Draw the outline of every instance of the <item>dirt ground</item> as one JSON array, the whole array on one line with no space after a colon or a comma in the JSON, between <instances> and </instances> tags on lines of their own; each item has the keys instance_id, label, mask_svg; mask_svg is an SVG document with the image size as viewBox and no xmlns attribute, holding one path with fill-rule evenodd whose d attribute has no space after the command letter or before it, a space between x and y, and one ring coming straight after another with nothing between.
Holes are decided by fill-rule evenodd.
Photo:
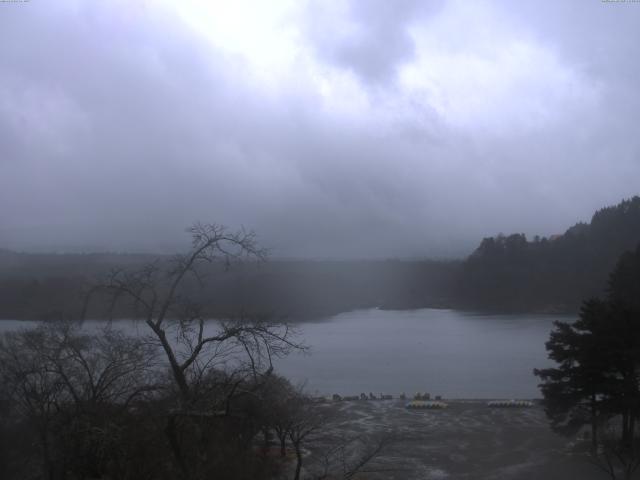
<instances>
[{"instance_id":1,"label":"dirt ground","mask_svg":"<svg viewBox=\"0 0 640 480\"><path fill-rule=\"evenodd\" d=\"M447 400L448 408L440 410L407 410L403 400L385 401L355 401L335 402L325 408L335 410L335 420L330 424L334 434L346 437L363 436L376 436L387 431L394 439L367 468L374 472L358 475L359 479L417 479L428 480L451 479L539 479L549 480L584 479L584 480L609 478L591 464L583 454L577 453L576 443L553 433L550 429L542 407L538 405L530 408L489 408L486 401Z\"/></svg>"}]
</instances>

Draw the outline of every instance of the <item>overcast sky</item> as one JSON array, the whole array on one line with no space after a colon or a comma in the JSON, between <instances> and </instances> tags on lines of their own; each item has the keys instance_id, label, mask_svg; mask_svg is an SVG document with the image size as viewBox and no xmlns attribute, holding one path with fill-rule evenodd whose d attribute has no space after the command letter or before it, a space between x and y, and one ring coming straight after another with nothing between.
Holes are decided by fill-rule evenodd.
<instances>
[{"instance_id":1,"label":"overcast sky","mask_svg":"<svg viewBox=\"0 0 640 480\"><path fill-rule=\"evenodd\" d=\"M588 220L594 210L640 192L640 3L591 0L559 1L293 0L289 1L169 0L147 1L33 0L22 3L0 3L0 246L20 249L168 251L183 246L185 227L197 220L253 228L275 257L448 257L468 254L483 236L515 232L546 235L561 232L579 220Z\"/></svg>"}]
</instances>

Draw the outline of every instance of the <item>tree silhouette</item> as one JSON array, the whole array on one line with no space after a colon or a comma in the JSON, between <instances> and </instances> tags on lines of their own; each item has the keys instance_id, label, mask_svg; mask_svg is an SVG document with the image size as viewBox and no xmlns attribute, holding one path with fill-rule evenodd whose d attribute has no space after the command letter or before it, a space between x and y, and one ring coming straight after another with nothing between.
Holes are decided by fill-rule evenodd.
<instances>
[{"instance_id":1,"label":"tree silhouette","mask_svg":"<svg viewBox=\"0 0 640 480\"><path fill-rule=\"evenodd\" d=\"M640 304L640 246L633 252L628 252L622 255L610 276L607 299L590 299L583 303L579 319L573 323L557 322L546 345L550 358L558 364L555 368L541 369L533 372L543 380L540 386L544 397L546 412L555 430L567 434L574 433L587 424L591 425L592 439L592 456L615 479L615 469L612 462L613 457L618 460L627 479L640 465L638 438L635 429L640 409ZM619 422L619 428L611 428L611 422ZM598 431L607 431L607 436L598 435Z\"/></svg>"},{"instance_id":2,"label":"tree silhouette","mask_svg":"<svg viewBox=\"0 0 640 480\"><path fill-rule=\"evenodd\" d=\"M287 354L293 349L304 348L295 340L294 331L284 322L274 322L264 318L245 318L227 319L210 322L201 302L184 285L189 278L204 287L203 265L221 261L226 267L233 261L249 258L262 260L267 253L257 245L254 233L241 230L234 233L222 225L197 223L187 230L192 236L191 249L185 254L177 255L167 264L154 261L132 271L114 270L106 280L93 286L90 290L87 301L95 294L107 295L112 309L122 302L128 302L133 317L142 317L150 336L164 353L177 393L173 407L167 412L165 432L175 460L184 479L195 479L212 457L214 434L221 417L230 421L230 399L254 394L273 370L272 360ZM246 422L247 432L254 428ZM251 438L248 434L235 437Z\"/></svg>"}]
</instances>

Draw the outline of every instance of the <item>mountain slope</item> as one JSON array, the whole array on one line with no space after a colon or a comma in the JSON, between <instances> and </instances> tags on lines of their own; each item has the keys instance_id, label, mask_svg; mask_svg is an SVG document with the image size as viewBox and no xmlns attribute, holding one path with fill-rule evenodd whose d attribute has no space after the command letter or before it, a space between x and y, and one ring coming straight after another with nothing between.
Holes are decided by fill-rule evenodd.
<instances>
[{"instance_id":1,"label":"mountain slope","mask_svg":"<svg viewBox=\"0 0 640 480\"><path fill-rule=\"evenodd\" d=\"M534 311L576 311L582 300L587 297L601 294L606 284L606 278L623 252L635 249L640 242L640 197L636 196L617 205L597 210L589 223L579 223L570 228L561 237L537 238L529 242L523 234L485 238L480 245L464 263L458 279L455 297L458 304L467 308Z\"/></svg>"}]
</instances>

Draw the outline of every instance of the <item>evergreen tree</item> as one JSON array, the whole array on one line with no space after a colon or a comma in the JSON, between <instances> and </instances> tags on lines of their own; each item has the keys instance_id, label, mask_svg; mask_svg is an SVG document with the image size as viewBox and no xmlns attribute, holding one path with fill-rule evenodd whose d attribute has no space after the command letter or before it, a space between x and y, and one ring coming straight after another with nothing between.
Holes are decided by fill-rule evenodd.
<instances>
[{"instance_id":1,"label":"evergreen tree","mask_svg":"<svg viewBox=\"0 0 640 480\"><path fill-rule=\"evenodd\" d=\"M610 276L608 294L605 300L591 299L584 302L578 320L573 323L556 322L556 327L546 345L550 358L557 362L557 367L533 371L542 379L541 388L545 401L546 411L554 429L563 433L574 433L587 423L591 426L593 447L598 445L598 427L614 418L621 420L619 444L630 449L635 437L635 426L640 409L640 280L640 246L633 252L624 253Z\"/></svg>"},{"instance_id":2,"label":"evergreen tree","mask_svg":"<svg viewBox=\"0 0 640 480\"><path fill-rule=\"evenodd\" d=\"M594 448L597 442L597 427L602 415L606 413L606 403L603 392L608 391L610 387L606 367L608 362L606 349L602 348L600 332L605 329L609 318L608 304L600 300L592 299L584 302L579 319L575 323L555 322L555 329L546 345L550 358L559 364L556 368L541 369L533 371L544 382L540 385L545 401L545 408L553 429L564 434L574 434L586 424L590 424Z\"/></svg>"}]
</instances>

